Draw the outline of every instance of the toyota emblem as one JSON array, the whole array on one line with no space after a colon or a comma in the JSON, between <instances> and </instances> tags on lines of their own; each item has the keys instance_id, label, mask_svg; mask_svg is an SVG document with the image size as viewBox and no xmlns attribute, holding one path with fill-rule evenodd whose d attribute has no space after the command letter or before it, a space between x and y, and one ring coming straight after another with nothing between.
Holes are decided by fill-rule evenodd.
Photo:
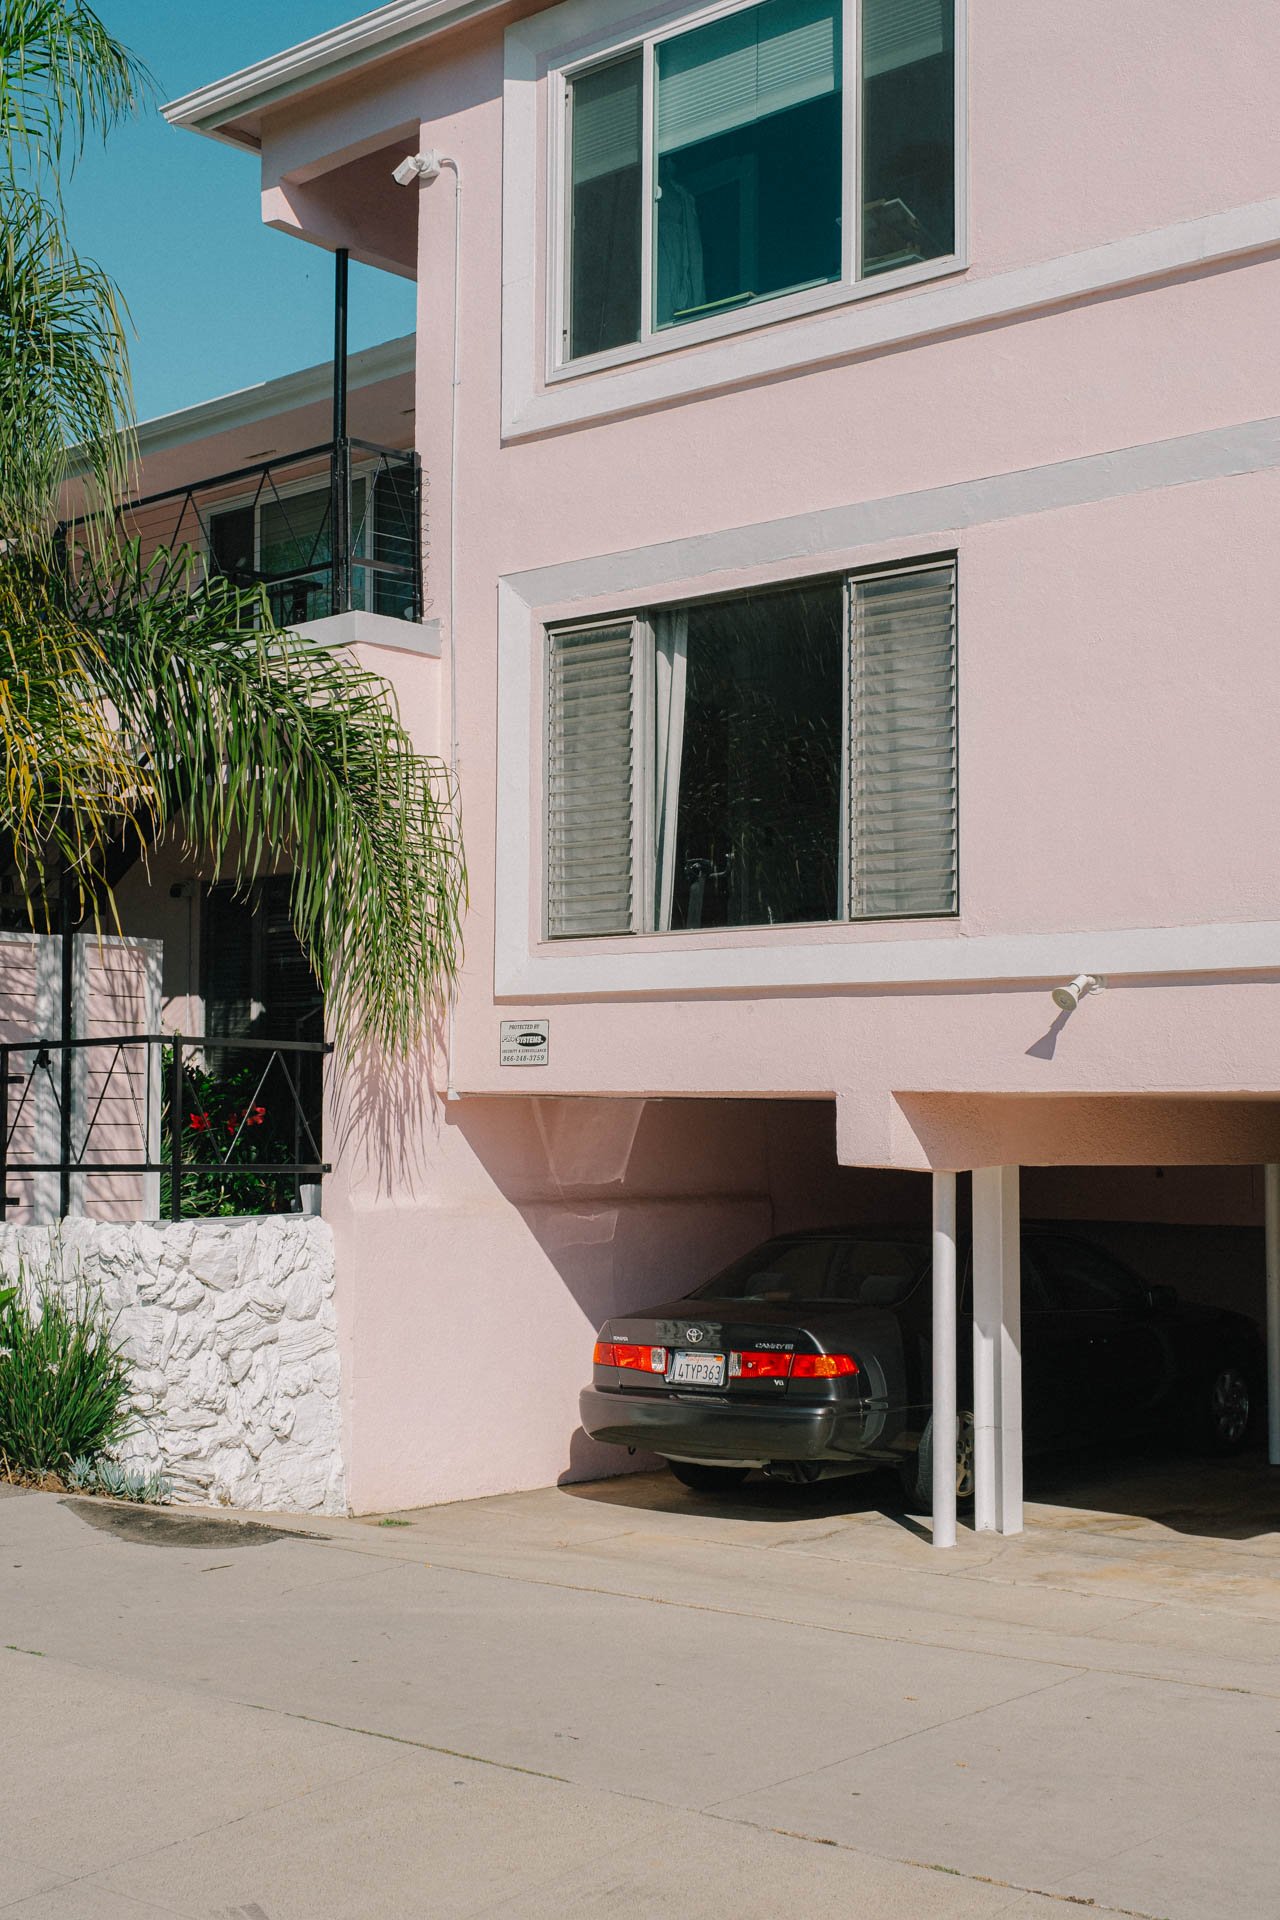
<instances>
[{"instance_id":1,"label":"toyota emblem","mask_svg":"<svg viewBox=\"0 0 1280 1920\"><path fill-rule=\"evenodd\" d=\"M688 1327L685 1332L685 1337L688 1342L692 1344L700 1343L704 1337L703 1330L698 1327Z\"/></svg>"}]
</instances>

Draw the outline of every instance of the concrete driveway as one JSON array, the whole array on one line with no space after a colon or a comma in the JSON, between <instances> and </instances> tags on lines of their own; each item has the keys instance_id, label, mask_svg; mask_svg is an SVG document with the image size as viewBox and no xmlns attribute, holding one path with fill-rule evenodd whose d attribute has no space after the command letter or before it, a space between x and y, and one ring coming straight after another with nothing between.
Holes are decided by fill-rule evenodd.
<instances>
[{"instance_id":1,"label":"concrete driveway","mask_svg":"<svg viewBox=\"0 0 1280 1920\"><path fill-rule=\"evenodd\" d=\"M285 1920L638 1916L759 1920L826 1912L847 1920L1065 1920L1072 1908L1173 1920L1273 1920L1280 1911L1280 1479L1260 1467L1190 1468L1177 1463L1119 1482L1052 1487L1019 1541L964 1535L955 1554L934 1556L915 1521L878 1508L872 1481L807 1495L765 1486L718 1507L652 1475L374 1519L260 1528L229 1518L11 1493L0 1501L0 1911L25 1920L137 1920L159 1915Z\"/></svg>"}]
</instances>

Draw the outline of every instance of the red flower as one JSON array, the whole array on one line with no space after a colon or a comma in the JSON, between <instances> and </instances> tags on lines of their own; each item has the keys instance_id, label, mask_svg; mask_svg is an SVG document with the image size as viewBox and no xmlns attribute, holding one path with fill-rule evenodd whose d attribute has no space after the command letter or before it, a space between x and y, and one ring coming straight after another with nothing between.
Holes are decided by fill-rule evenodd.
<instances>
[{"instance_id":1,"label":"red flower","mask_svg":"<svg viewBox=\"0 0 1280 1920\"><path fill-rule=\"evenodd\" d=\"M193 1131L204 1131L209 1130L211 1124L206 1114L196 1113L190 1116L189 1125Z\"/></svg>"},{"instance_id":2,"label":"red flower","mask_svg":"<svg viewBox=\"0 0 1280 1920\"><path fill-rule=\"evenodd\" d=\"M265 1123L266 1109L264 1105L255 1105L246 1116L246 1126L260 1126Z\"/></svg>"}]
</instances>

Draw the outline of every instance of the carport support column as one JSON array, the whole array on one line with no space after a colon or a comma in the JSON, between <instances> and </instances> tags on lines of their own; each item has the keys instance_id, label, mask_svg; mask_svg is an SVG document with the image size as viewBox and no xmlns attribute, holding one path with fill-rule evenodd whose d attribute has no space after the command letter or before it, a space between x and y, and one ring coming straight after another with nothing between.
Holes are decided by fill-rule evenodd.
<instances>
[{"instance_id":1,"label":"carport support column","mask_svg":"<svg viewBox=\"0 0 1280 1920\"><path fill-rule=\"evenodd\" d=\"M977 1169L973 1172L973 1237L975 1488L975 1524L977 1531L1019 1532L1023 1531L1019 1169L1015 1166Z\"/></svg>"},{"instance_id":2,"label":"carport support column","mask_svg":"<svg viewBox=\"0 0 1280 1920\"><path fill-rule=\"evenodd\" d=\"M956 1176L954 1172L933 1173L932 1318L932 1543L935 1548L952 1548L956 1543L957 1361L956 1302L957 1255L956 1250Z\"/></svg>"},{"instance_id":3,"label":"carport support column","mask_svg":"<svg viewBox=\"0 0 1280 1920\"><path fill-rule=\"evenodd\" d=\"M1268 1455L1270 1464L1280 1467L1280 1164L1267 1164L1264 1169L1266 1298L1266 1334L1268 1413Z\"/></svg>"}]
</instances>

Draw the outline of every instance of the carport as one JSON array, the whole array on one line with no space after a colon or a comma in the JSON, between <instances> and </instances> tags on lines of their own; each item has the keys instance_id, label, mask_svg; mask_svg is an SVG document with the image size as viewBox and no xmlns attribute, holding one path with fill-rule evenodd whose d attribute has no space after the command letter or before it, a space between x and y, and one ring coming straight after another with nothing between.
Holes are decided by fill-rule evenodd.
<instances>
[{"instance_id":1,"label":"carport","mask_svg":"<svg viewBox=\"0 0 1280 1920\"><path fill-rule=\"evenodd\" d=\"M1280 1160L1280 1108L1272 1098L988 1096L913 1093L898 1096L897 1107L932 1166L933 1252L933 1545L944 1550L956 1541L958 1173L968 1171L972 1180L974 1523L977 1530L1014 1535L1023 1528L1023 1410L1021 1294L1022 1169L1026 1167L1261 1167L1265 1247L1265 1302L1269 1463L1280 1467Z\"/></svg>"}]
</instances>

